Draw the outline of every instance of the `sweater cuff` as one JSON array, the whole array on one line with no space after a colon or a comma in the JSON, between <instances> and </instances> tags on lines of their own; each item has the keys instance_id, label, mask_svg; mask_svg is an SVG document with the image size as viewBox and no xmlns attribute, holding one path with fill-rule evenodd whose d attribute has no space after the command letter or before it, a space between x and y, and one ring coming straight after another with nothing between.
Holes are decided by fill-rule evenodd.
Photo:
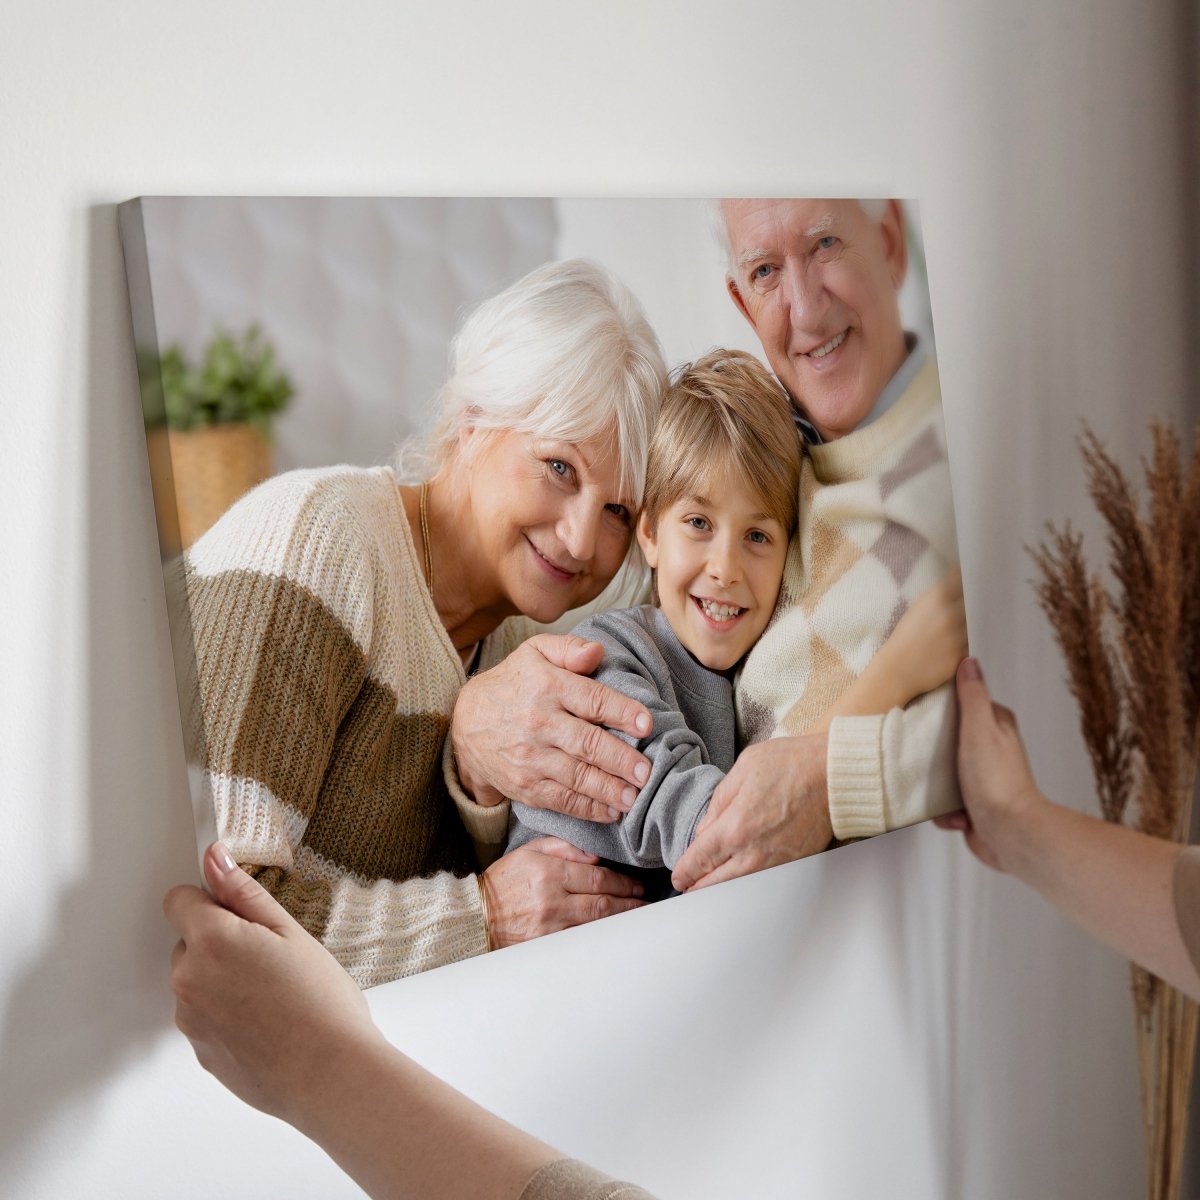
<instances>
[{"instance_id":1,"label":"sweater cuff","mask_svg":"<svg viewBox=\"0 0 1200 1200\"><path fill-rule=\"evenodd\" d=\"M472 839L478 859L482 865L487 866L499 857L507 838L510 805L507 799L496 806L483 806L476 803L465 791L459 778L453 753L451 737L447 734L444 742L442 763L444 779L464 827Z\"/></svg>"},{"instance_id":2,"label":"sweater cuff","mask_svg":"<svg viewBox=\"0 0 1200 1200\"><path fill-rule=\"evenodd\" d=\"M834 835L840 840L873 836L886 831L886 824L882 767L882 716L841 716L831 721L827 746L827 777L829 812Z\"/></svg>"}]
</instances>

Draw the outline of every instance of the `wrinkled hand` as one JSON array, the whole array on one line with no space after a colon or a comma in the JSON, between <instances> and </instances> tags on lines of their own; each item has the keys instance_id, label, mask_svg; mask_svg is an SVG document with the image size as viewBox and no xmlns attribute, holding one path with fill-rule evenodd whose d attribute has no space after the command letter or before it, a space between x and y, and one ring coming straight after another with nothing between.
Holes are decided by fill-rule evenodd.
<instances>
[{"instance_id":1,"label":"wrinkled hand","mask_svg":"<svg viewBox=\"0 0 1200 1200\"><path fill-rule=\"evenodd\" d=\"M332 956L314 939L258 883L234 864L226 849L218 842L206 851L203 868L213 895L191 885L172 888L164 898L164 912L181 938L172 953L171 986L176 996L176 1024L191 1042L200 1064L242 1100L265 1112L295 1122L298 1102L320 1084L332 1047L347 1045L347 1039L380 1039L359 989Z\"/></svg>"},{"instance_id":2,"label":"wrinkled hand","mask_svg":"<svg viewBox=\"0 0 1200 1200\"><path fill-rule=\"evenodd\" d=\"M482 875L488 903L489 927L493 948L498 948L642 906L643 886L628 875L598 866L599 859L556 837L542 837L495 861Z\"/></svg>"},{"instance_id":3,"label":"wrinkled hand","mask_svg":"<svg viewBox=\"0 0 1200 1200\"><path fill-rule=\"evenodd\" d=\"M992 701L977 660L968 658L960 666L956 677L959 709L958 773L966 810L934 818L937 825L945 830L963 830L968 847L985 865L1004 872L1014 841L1019 840L1033 810L1049 803L1036 787L1014 714L1008 709Z\"/></svg>"},{"instance_id":4,"label":"wrinkled hand","mask_svg":"<svg viewBox=\"0 0 1200 1200\"><path fill-rule=\"evenodd\" d=\"M452 746L462 784L478 804L491 806L510 796L529 805L595 821L612 822L629 810L649 773L649 763L641 754L606 730L603 725L641 738L651 729L651 718L644 706L585 676L600 664L604 647L572 636L542 634L528 640L498 666L470 680L459 692L451 721Z\"/></svg>"},{"instance_id":5,"label":"wrinkled hand","mask_svg":"<svg viewBox=\"0 0 1200 1200\"><path fill-rule=\"evenodd\" d=\"M707 886L826 850L832 836L828 807L826 779L826 735L822 733L788 738L778 738L748 746L739 756L733 768L717 788L693 842L677 864L671 879L679 891Z\"/></svg>"}]
</instances>

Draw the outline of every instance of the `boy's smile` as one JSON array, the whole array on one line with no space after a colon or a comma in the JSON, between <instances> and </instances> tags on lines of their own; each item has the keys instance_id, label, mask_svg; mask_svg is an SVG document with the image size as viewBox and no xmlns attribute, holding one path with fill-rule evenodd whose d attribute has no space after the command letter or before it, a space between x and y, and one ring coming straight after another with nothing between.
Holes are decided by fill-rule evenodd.
<instances>
[{"instance_id":1,"label":"boy's smile","mask_svg":"<svg viewBox=\"0 0 1200 1200\"><path fill-rule=\"evenodd\" d=\"M638 522L638 537L647 561L655 571L659 605L679 640L698 661L711 670L723 671L735 667L762 633L775 607L786 556L787 532L778 520L764 512L763 500L743 481L725 473L706 488L707 496L687 495L660 513L654 530L644 515Z\"/></svg>"}]
</instances>

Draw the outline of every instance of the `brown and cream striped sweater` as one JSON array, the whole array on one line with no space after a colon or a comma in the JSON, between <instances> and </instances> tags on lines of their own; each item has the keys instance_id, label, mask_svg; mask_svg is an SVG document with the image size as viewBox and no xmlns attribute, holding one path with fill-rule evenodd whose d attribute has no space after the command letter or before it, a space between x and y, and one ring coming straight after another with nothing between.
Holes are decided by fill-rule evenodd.
<instances>
[{"instance_id":1,"label":"brown and cream striped sweater","mask_svg":"<svg viewBox=\"0 0 1200 1200\"><path fill-rule=\"evenodd\" d=\"M831 706L861 672L912 601L959 561L936 363L929 358L894 405L872 423L840 439L808 449L801 471L801 529L791 543L775 617L744 663L735 691L740 735L747 741L803 733ZM829 733L827 771L830 813L835 835L842 839L874 835L960 807L954 758L956 731L953 685L946 685L901 709L879 716L835 718Z\"/></svg>"},{"instance_id":2,"label":"brown and cream striped sweater","mask_svg":"<svg viewBox=\"0 0 1200 1200\"><path fill-rule=\"evenodd\" d=\"M466 677L424 583L393 471L344 467L290 472L269 480L241 499L185 556L184 570L203 718L199 755L220 835L234 854L364 987L482 953L487 939L470 840L443 781L442 753L454 700ZM497 663L528 632L524 620L505 623L484 642L481 668Z\"/></svg>"}]
</instances>

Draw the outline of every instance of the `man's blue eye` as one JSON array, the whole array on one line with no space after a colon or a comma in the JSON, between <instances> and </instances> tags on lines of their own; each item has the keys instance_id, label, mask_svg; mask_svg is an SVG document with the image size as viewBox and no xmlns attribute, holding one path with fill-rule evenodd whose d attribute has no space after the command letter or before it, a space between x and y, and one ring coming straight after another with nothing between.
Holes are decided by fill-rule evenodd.
<instances>
[{"instance_id":1,"label":"man's blue eye","mask_svg":"<svg viewBox=\"0 0 1200 1200\"><path fill-rule=\"evenodd\" d=\"M748 535L750 539L757 544L766 544L768 540L767 536L763 531L757 530L753 530Z\"/></svg>"},{"instance_id":2,"label":"man's blue eye","mask_svg":"<svg viewBox=\"0 0 1200 1200\"><path fill-rule=\"evenodd\" d=\"M827 250L832 248L837 244L838 238L832 235L826 235L819 240L818 244L819 248Z\"/></svg>"},{"instance_id":3,"label":"man's blue eye","mask_svg":"<svg viewBox=\"0 0 1200 1200\"><path fill-rule=\"evenodd\" d=\"M752 269L752 279L764 279L773 268L768 264L761 264Z\"/></svg>"},{"instance_id":4,"label":"man's blue eye","mask_svg":"<svg viewBox=\"0 0 1200 1200\"><path fill-rule=\"evenodd\" d=\"M695 516L688 518L688 524L693 528L699 530L703 530L707 529L707 523L704 518Z\"/></svg>"}]
</instances>

